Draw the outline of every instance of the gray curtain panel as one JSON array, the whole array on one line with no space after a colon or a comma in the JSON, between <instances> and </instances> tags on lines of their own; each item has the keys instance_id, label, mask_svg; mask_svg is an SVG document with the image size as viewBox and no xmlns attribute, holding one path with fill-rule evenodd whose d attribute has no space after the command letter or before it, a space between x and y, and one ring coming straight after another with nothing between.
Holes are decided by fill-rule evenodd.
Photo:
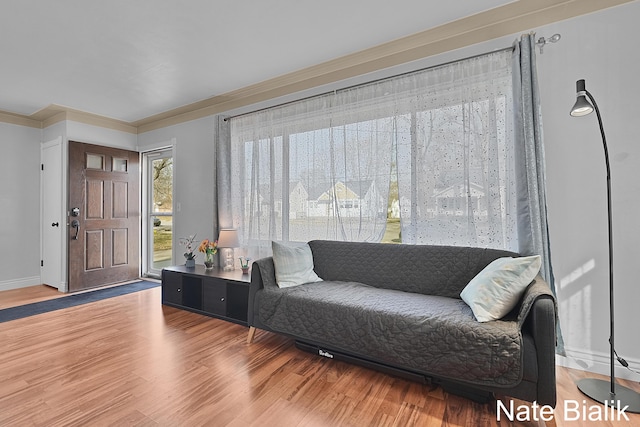
<instances>
[{"instance_id":1,"label":"gray curtain panel","mask_svg":"<svg viewBox=\"0 0 640 427\"><path fill-rule=\"evenodd\" d=\"M523 254L541 254L543 262L540 273L550 286L555 295L556 291L551 262L550 246L547 217L546 192L546 180L541 107L539 96L539 87L536 69L535 34L524 35L514 44L513 59L513 72L515 132L517 190L519 252ZM557 353L565 355L564 346L559 323L558 322L557 337Z\"/></svg>"},{"instance_id":2,"label":"gray curtain panel","mask_svg":"<svg viewBox=\"0 0 640 427\"><path fill-rule=\"evenodd\" d=\"M218 225L219 228L234 228L232 217L231 204L231 185L230 181L233 167L231 161L230 132L230 127L229 122L222 116L217 116L216 131L216 178L217 182L214 188L217 193L216 198L217 203Z\"/></svg>"}]
</instances>

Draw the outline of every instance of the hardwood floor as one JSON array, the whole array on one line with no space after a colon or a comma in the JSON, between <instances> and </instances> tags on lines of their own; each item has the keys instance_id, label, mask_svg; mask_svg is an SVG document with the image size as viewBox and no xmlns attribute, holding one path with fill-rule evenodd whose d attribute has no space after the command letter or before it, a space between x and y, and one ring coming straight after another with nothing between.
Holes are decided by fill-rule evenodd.
<instances>
[{"instance_id":1,"label":"hardwood floor","mask_svg":"<svg viewBox=\"0 0 640 427\"><path fill-rule=\"evenodd\" d=\"M443 392L440 388L419 384L348 364L318 357L296 349L292 340L259 330L252 344L246 342L248 329L238 325L161 305L159 287L93 303L0 324L0 426L101 426L105 425L166 426L371 426L489 426L508 425L529 426L537 423L497 421L496 403L482 405ZM554 423L559 426L640 426L640 415L629 414L630 421L597 423L563 420L562 405L565 400L585 400L573 383L585 373L559 367L558 372L559 399ZM625 383L628 387L639 388L637 383ZM7 295L0 291L0 302Z\"/></svg>"},{"instance_id":2,"label":"hardwood floor","mask_svg":"<svg viewBox=\"0 0 640 427\"><path fill-rule=\"evenodd\" d=\"M0 291L0 309L1 309L52 299L62 297L66 295L66 294L60 292L56 289L52 287L44 285L39 285L37 286L33 286L11 290L4 291Z\"/></svg>"}]
</instances>

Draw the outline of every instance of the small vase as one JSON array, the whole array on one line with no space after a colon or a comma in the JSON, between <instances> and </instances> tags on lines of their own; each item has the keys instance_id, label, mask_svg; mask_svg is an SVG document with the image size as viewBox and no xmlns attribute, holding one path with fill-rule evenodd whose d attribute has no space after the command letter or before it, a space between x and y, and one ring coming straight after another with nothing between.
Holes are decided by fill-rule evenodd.
<instances>
[{"instance_id":1,"label":"small vase","mask_svg":"<svg viewBox=\"0 0 640 427\"><path fill-rule=\"evenodd\" d=\"M185 264L186 267L189 268L195 268L195 259L193 258L191 259L186 259Z\"/></svg>"},{"instance_id":2,"label":"small vase","mask_svg":"<svg viewBox=\"0 0 640 427\"><path fill-rule=\"evenodd\" d=\"M205 259L204 261L205 269L209 270L213 268L214 266L214 254L209 252L205 252Z\"/></svg>"},{"instance_id":3,"label":"small vase","mask_svg":"<svg viewBox=\"0 0 640 427\"><path fill-rule=\"evenodd\" d=\"M247 265L246 267L242 266L241 268L242 270L242 274L245 275L249 274L249 268Z\"/></svg>"}]
</instances>

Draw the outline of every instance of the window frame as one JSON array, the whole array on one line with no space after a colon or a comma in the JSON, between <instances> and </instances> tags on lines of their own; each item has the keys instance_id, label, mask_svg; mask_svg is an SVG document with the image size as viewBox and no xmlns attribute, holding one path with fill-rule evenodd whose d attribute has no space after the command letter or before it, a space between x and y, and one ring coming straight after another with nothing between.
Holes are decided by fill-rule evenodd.
<instances>
[{"instance_id":1,"label":"window frame","mask_svg":"<svg viewBox=\"0 0 640 427\"><path fill-rule=\"evenodd\" d=\"M157 211L153 206L153 181L152 177L153 169L152 165L153 161L164 158L176 159L173 146L168 147L164 147L141 153L142 161L142 201L141 205L142 209L142 240L142 270L143 276L147 277L160 278L162 269L154 267L154 263L153 259L154 253L154 217L171 217L174 219L175 208L172 202L171 211ZM174 265L174 248L176 241L175 237L172 232L171 251L171 256L168 265ZM172 170L172 192L175 188L175 169ZM172 166L176 164L173 161Z\"/></svg>"}]
</instances>

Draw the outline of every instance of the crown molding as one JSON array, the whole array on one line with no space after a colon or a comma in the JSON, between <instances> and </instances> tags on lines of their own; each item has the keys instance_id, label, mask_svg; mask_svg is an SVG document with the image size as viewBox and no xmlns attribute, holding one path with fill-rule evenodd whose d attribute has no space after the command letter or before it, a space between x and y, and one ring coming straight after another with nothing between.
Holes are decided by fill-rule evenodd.
<instances>
[{"instance_id":1,"label":"crown molding","mask_svg":"<svg viewBox=\"0 0 640 427\"><path fill-rule=\"evenodd\" d=\"M34 120L38 120L42 122L42 127L45 128L61 121L68 120L109 129L135 134L138 133L137 127L127 122L77 110L68 107L52 104L28 117Z\"/></svg>"},{"instance_id":2,"label":"crown molding","mask_svg":"<svg viewBox=\"0 0 640 427\"><path fill-rule=\"evenodd\" d=\"M32 119L27 116L22 115L4 111L0 111L0 122L5 123L23 126L37 128L41 128L42 124L40 121Z\"/></svg>"},{"instance_id":3,"label":"crown molding","mask_svg":"<svg viewBox=\"0 0 640 427\"><path fill-rule=\"evenodd\" d=\"M142 133L223 112L361 75L505 36L574 17L630 2L635 0L519 0L503 6L405 37L252 85L159 114L132 123Z\"/></svg>"},{"instance_id":4,"label":"crown molding","mask_svg":"<svg viewBox=\"0 0 640 427\"><path fill-rule=\"evenodd\" d=\"M233 91L206 99L129 123L53 104L29 116L0 111L0 121L34 127L45 128L60 121L69 120L135 134L142 133L220 113L354 77L398 65L524 31L529 31L533 28L635 1L630 0L518 0L499 7L451 22L437 27L283 75Z\"/></svg>"},{"instance_id":5,"label":"crown molding","mask_svg":"<svg viewBox=\"0 0 640 427\"><path fill-rule=\"evenodd\" d=\"M138 127L127 122L98 115L54 104L52 104L28 116L4 111L0 111L0 122L8 123L44 129L56 123L67 120L100 127L134 134L138 134Z\"/></svg>"}]
</instances>

